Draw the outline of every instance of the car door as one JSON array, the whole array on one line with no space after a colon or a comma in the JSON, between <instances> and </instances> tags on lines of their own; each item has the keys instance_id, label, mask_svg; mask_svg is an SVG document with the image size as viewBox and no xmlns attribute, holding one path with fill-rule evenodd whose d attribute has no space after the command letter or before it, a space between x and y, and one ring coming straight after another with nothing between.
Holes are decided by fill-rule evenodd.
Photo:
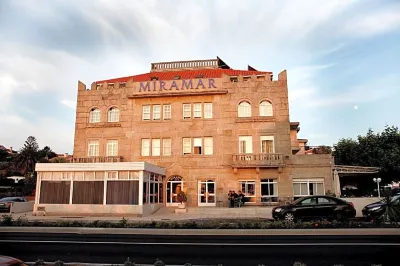
<instances>
[{"instance_id":1,"label":"car door","mask_svg":"<svg viewBox=\"0 0 400 266\"><path fill-rule=\"evenodd\" d=\"M330 199L331 198L323 197L318 197L317 200L317 204L314 209L315 217L321 218L325 218L334 217L334 213L336 208L337 203Z\"/></svg>"},{"instance_id":2,"label":"car door","mask_svg":"<svg viewBox=\"0 0 400 266\"><path fill-rule=\"evenodd\" d=\"M301 218L308 219L312 218L314 214L314 207L315 207L317 202L315 197L309 197L299 201L296 205L296 210L295 214L297 218Z\"/></svg>"}]
</instances>

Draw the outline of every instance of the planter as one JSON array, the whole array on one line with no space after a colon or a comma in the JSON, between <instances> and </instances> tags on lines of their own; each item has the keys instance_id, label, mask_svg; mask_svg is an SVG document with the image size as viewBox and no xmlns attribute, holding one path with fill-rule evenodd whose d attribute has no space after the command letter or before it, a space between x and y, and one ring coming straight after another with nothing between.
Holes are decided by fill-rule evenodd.
<instances>
[{"instance_id":1,"label":"planter","mask_svg":"<svg viewBox=\"0 0 400 266\"><path fill-rule=\"evenodd\" d=\"M186 203L182 203L178 205L178 208L181 209L185 209L186 207Z\"/></svg>"}]
</instances>

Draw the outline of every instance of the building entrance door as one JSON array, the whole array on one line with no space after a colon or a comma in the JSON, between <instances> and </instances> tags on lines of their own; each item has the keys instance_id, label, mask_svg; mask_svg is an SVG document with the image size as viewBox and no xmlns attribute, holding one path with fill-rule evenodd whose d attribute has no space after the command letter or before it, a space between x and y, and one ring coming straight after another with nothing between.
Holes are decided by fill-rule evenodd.
<instances>
[{"instance_id":1,"label":"building entrance door","mask_svg":"<svg viewBox=\"0 0 400 266\"><path fill-rule=\"evenodd\" d=\"M184 188L184 183L181 176L171 176L167 182L166 197L166 206L178 206L180 203L177 196Z\"/></svg>"},{"instance_id":2,"label":"building entrance door","mask_svg":"<svg viewBox=\"0 0 400 266\"><path fill-rule=\"evenodd\" d=\"M211 180L206 180L208 181L199 181L198 184L198 206L216 206L216 193L215 195L216 188L215 181Z\"/></svg>"}]
</instances>

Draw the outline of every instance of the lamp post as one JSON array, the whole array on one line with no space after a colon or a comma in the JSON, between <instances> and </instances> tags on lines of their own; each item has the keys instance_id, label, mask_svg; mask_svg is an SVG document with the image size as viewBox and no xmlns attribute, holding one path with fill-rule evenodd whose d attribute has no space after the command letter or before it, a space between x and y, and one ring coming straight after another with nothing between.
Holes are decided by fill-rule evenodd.
<instances>
[{"instance_id":1,"label":"lamp post","mask_svg":"<svg viewBox=\"0 0 400 266\"><path fill-rule=\"evenodd\" d=\"M376 184L377 182L378 194L379 199L380 197L380 188L379 183L381 182L381 178L373 178L373 180Z\"/></svg>"}]
</instances>

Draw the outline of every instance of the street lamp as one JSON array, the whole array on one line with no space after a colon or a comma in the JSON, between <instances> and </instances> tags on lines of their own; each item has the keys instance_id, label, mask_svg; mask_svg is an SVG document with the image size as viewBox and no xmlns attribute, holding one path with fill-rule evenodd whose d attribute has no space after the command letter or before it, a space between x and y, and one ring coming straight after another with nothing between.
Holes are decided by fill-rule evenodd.
<instances>
[{"instance_id":1,"label":"street lamp","mask_svg":"<svg viewBox=\"0 0 400 266\"><path fill-rule=\"evenodd\" d=\"M380 197L380 190L379 183L381 182L381 178L373 178L373 180L376 184L377 182L378 194L379 199Z\"/></svg>"}]
</instances>

